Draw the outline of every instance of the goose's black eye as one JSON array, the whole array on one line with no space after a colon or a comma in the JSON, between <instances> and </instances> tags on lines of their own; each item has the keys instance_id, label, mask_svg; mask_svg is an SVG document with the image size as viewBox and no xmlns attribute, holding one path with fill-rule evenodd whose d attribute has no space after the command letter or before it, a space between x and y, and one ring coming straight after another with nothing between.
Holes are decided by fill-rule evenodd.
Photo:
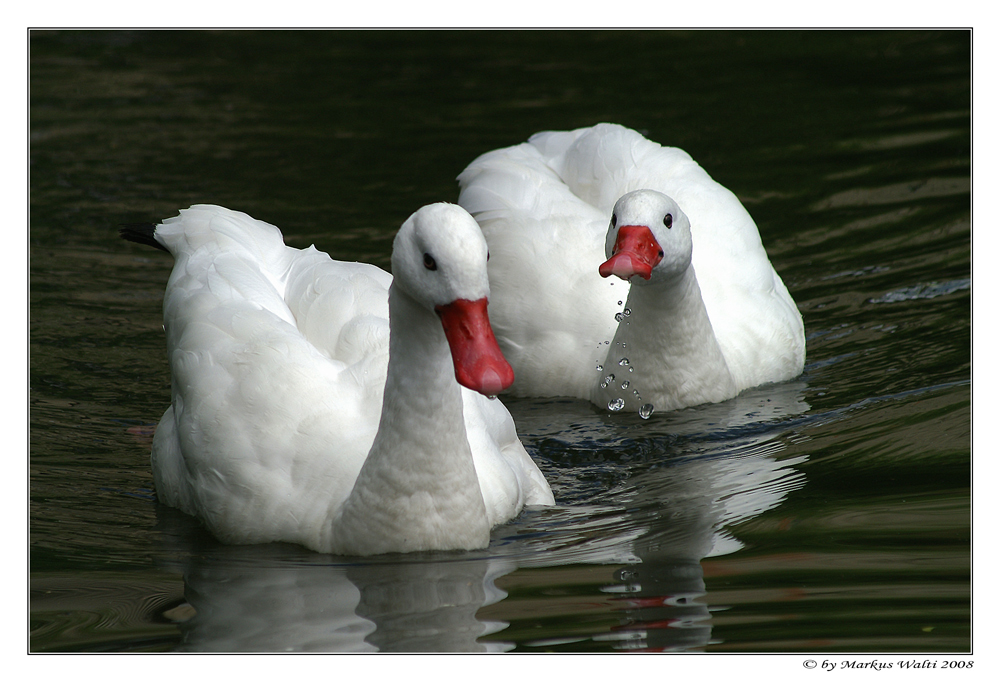
<instances>
[{"instance_id":1,"label":"goose's black eye","mask_svg":"<svg viewBox=\"0 0 1000 682\"><path fill-rule=\"evenodd\" d=\"M611 229L615 227L617 222L617 216L613 214L611 218L610 225Z\"/></svg>"},{"instance_id":2,"label":"goose's black eye","mask_svg":"<svg viewBox=\"0 0 1000 682\"><path fill-rule=\"evenodd\" d=\"M423 261L425 268L432 271L437 269L436 261L429 253L425 253L423 257Z\"/></svg>"},{"instance_id":3,"label":"goose's black eye","mask_svg":"<svg viewBox=\"0 0 1000 682\"><path fill-rule=\"evenodd\" d=\"M663 223L668 230L672 227L672 217L670 213L666 214L663 220Z\"/></svg>"}]
</instances>

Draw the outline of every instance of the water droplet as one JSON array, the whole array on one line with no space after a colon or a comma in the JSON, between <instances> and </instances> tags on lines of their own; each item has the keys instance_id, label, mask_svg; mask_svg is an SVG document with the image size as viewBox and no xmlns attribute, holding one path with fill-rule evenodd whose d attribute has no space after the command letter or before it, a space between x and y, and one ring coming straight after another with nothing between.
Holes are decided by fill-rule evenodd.
<instances>
[{"instance_id":1,"label":"water droplet","mask_svg":"<svg viewBox=\"0 0 1000 682\"><path fill-rule=\"evenodd\" d=\"M607 339L604 343L604 345L609 345L610 343L609 339L608 341Z\"/></svg>"},{"instance_id":2,"label":"water droplet","mask_svg":"<svg viewBox=\"0 0 1000 682\"><path fill-rule=\"evenodd\" d=\"M654 410L654 406L650 403L646 403L640 407L639 412L639 416L643 419L649 419L652 414Z\"/></svg>"},{"instance_id":3,"label":"water droplet","mask_svg":"<svg viewBox=\"0 0 1000 682\"><path fill-rule=\"evenodd\" d=\"M628 388L630 382L626 380L622 383L621 387L623 390Z\"/></svg>"},{"instance_id":4,"label":"water droplet","mask_svg":"<svg viewBox=\"0 0 1000 682\"><path fill-rule=\"evenodd\" d=\"M634 367L632 366L629 367L629 372L634 372Z\"/></svg>"},{"instance_id":5,"label":"water droplet","mask_svg":"<svg viewBox=\"0 0 1000 682\"><path fill-rule=\"evenodd\" d=\"M624 318L624 314L620 312L615 315L615 319L617 322L621 322Z\"/></svg>"},{"instance_id":6,"label":"water droplet","mask_svg":"<svg viewBox=\"0 0 1000 682\"><path fill-rule=\"evenodd\" d=\"M623 301L619 300L618 303L618 305L622 305Z\"/></svg>"},{"instance_id":7,"label":"water droplet","mask_svg":"<svg viewBox=\"0 0 1000 682\"><path fill-rule=\"evenodd\" d=\"M629 361L628 359L623 357L619 362L618 361L619 366L627 366L629 365Z\"/></svg>"},{"instance_id":8,"label":"water droplet","mask_svg":"<svg viewBox=\"0 0 1000 682\"><path fill-rule=\"evenodd\" d=\"M598 372L603 371L603 366L604 365L598 364L596 368L596 369Z\"/></svg>"},{"instance_id":9,"label":"water droplet","mask_svg":"<svg viewBox=\"0 0 1000 682\"><path fill-rule=\"evenodd\" d=\"M631 312L632 311L628 308L625 308L623 311L623 315L626 317L630 316Z\"/></svg>"},{"instance_id":10,"label":"water droplet","mask_svg":"<svg viewBox=\"0 0 1000 682\"><path fill-rule=\"evenodd\" d=\"M498 396L494 395L487 395L486 397L490 400L496 400Z\"/></svg>"},{"instance_id":11,"label":"water droplet","mask_svg":"<svg viewBox=\"0 0 1000 682\"><path fill-rule=\"evenodd\" d=\"M620 344L623 349L626 348L626 342L622 341L621 344Z\"/></svg>"},{"instance_id":12,"label":"water droplet","mask_svg":"<svg viewBox=\"0 0 1000 682\"><path fill-rule=\"evenodd\" d=\"M622 398L618 398L613 400L608 403L608 410L615 412L620 411L625 406L625 402Z\"/></svg>"}]
</instances>

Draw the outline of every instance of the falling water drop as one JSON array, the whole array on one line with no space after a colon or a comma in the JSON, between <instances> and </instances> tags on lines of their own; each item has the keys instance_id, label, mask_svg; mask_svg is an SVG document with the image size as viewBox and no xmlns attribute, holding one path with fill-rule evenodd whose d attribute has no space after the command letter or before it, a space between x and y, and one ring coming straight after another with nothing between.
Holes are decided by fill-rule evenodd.
<instances>
[{"instance_id":1,"label":"falling water drop","mask_svg":"<svg viewBox=\"0 0 1000 682\"><path fill-rule=\"evenodd\" d=\"M622 312L622 314L626 317L630 316L631 312L632 311L628 308L625 308Z\"/></svg>"},{"instance_id":2,"label":"falling water drop","mask_svg":"<svg viewBox=\"0 0 1000 682\"><path fill-rule=\"evenodd\" d=\"M596 368L597 371L599 372L603 371L603 365L599 364L598 364Z\"/></svg>"},{"instance_id":3,"label":"falling water drop","mask_svg":"<svg viewBox=\"0 0 1000 682\"><path fill-rule=\"evenodd\" d=\"M615 320L620 323L624 318L625 317L622 312L618 312L615 316Z\"/></svg>"},{"instance_id":4,"label":"falling water drop","mask_svg":"<svg viewBox=\"0 0 1000 682\"><path fill-rule=\"evenodd\" d=\"M627 380L622 383L621 387L623 390L628 388L630 382Z\"/></svg>"},{"instance_id":5,"label":"falling water drop","mask_svg":"<svg viewBox=\"0 0 1000 682\"><path fill-rule=\"evenodd\" d=\"M619 362L618 361L619 366L628 366L629 362L628 358L621 358Z\"/></svg>"},{"instance_id":6,"label":"falling water drop","mask_svg":"<svg viewBox=\"0 0 1000 682\"><path fill-rule=\"evenodd\" d=\"M654 410L654 406L650 403L646 403L640 407L639 412L639 416L643 419L649 419L652 414Z\"/></svg>"},{"instance_id":7,"label":"falling water drop","mask_svg":"<svg viewBox=\"0 0 1000 682\"><path fill-rule=\"evenodd\" d=\"M613 412L619 411L625 406L625 402L622 398L618 398L613 400L608 403L608 409Z\"/></svg>"}]
</instances>

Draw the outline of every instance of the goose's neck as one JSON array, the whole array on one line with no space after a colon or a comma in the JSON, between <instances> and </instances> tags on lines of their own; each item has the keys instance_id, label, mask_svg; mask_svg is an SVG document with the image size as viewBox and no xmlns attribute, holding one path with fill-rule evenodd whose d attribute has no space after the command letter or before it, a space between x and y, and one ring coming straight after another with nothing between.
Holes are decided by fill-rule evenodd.
<instances>
[{"instance_id":1,"label":"goose's neck","mask_svg":"<svg viewBox=\"0 0 1000 682\"><path fill-rule=\"evenodd\" d=\"M712 328L693 267L689 266L683 273L669 280L632 285L625 307L629 312L619 323L596 388L594 402L603 407L623 399L622 410L635 411L650 403L656 411L672 410L689 405L728 399L736 394L735 385ZM615 380L607 382L606 378L612 374Z\"/></svg>"},{"instance_id":2,"label":"goose's neck","mask_svg":"<svg viewBox=\"0 0 1000 682\"><path fill-rule=\"evenodd\" d=\"M389 361L378 433L353 489L334 524L333 551L356 554L427 549L448 549L452 538L456 547L468 547L469 533L478 539L480 546L488 545L490 529L465 427L462 392L456 381L453 362L440 319L393 284L389 293L390 327Z\"/></svg>"}]
</instances>

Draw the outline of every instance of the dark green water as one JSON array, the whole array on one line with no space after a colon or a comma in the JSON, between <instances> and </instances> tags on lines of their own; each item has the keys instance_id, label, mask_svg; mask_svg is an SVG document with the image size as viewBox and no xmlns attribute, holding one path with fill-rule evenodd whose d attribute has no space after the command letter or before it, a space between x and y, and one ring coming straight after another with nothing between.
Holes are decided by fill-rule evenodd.
<instances>
[{"instance_id":1,"label":"dark green water","mask_svg":"<svg viewBox=\"0 0 1000 682\"><path fill-rule=\"evenodd\" d=\"M31 651L457 650L956 653L971 651L971 421L970 34L966 32L66 32L30 34L30 639ZM590 126L600 120L621 123L689 153L742 199L755 218L772 261L802 310L807 332L807 365L799 380L754 390L730 402L641 419L607 416L575 401L507 400L523 442L552 483L558 506L500 527L487 551L351 561L286 546L224 547L189 519L155 503L148 459L149 433L170 400L159 303L171 264L169 256L118 240L117 224L166 218L192 203L218 203L279 225L292 246L315 244L336 258L388 266L392 235L421 204L458 198L455 177L478 153L523 141L534 131Z\"/></svg>"}]
</instances>

